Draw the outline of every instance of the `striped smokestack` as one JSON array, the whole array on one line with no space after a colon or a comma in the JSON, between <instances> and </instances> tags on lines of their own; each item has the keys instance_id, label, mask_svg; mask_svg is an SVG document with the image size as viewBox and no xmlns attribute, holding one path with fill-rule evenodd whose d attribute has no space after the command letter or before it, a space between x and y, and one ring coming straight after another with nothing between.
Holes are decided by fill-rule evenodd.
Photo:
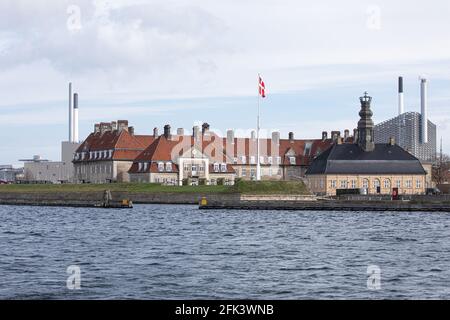
<instances>
[{"instance_id":1,"label":"striped smokestack","mask_svg":"<svg viewBox=\"0 0 450 320\"><path fill-rule=\"evenodd\" d=\"M404 102L403 83L403 77L399 77L398 82L398 111L399 115L400 115L404 113Z\"/></svg>"},{"instance_id":2,"label":"striped smokestack","mask_svg":"<svg viewBox=\"0 0 450 320\"><path fill-rule=\"evenodd\" d=\"M73 97L73 142L78 143L79 141L79 137L78 112L78 93L75 93Z\"/></svg>"}]
</instances>

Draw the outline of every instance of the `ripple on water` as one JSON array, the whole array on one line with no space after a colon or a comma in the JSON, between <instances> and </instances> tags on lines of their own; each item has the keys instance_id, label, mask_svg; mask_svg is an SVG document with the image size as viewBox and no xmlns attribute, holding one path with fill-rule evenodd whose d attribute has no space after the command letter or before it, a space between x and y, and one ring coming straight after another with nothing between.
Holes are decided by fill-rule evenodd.
<instances>
[{"instance_id":1,"label":"ripple on water","mask_svg":"<svg viewBox=\"0 0 450 320\"><path fill-rule=\"evenodd\" d=\"M450 215L419 213L362 212L226 211L202 212L194 206L148 205L136 205L132 211L114 210L95 210L87 208L0 207L0 275L2 279L0 298L11 299L184 299L207 298L237 299L244 298L265 299L330 298L413 299L449 299L448 279L450 279L450 242L448 230ZM370 264L381 267L382 289L376 292L367 290L367 268ZM66 288L68 265L78 265L81 269L81 290L74 292Z\"/></svg>"}]
</instances>

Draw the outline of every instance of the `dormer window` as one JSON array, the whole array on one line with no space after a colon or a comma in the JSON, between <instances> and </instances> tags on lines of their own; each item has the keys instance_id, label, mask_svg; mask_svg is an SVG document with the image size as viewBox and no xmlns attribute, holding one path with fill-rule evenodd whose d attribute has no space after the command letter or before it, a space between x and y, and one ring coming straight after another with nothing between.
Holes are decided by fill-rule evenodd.
<instances>
[{"instance_id":1,"label":"dormer window","mask_svg":"<svg viewBox=\"0 0 450 320\"><path fill-rule=\"evenodd\" d=\"M221 172L226 172L227 170L227 168L226 163L222 163L221 166Z\"/></svg>"},{"instance_id":2,"label":"dormer window","mask_svg":"<svg viewBox=\"0 0 450 320\"><path fill-rule=\"evenodd\" d=\"M273 159L270 155L270 157L268 157L268 162L271 166L273 163Z\"/></svg>"},{"instance_id":3,"label":"dormer window","mask_svg":"<svg viewBox=\"0 0 450 320\"><path fill-rule=\"evenodd\" d=\"M139 162L138 165L138 171L142 171L143 167L143 163Z\"/></svg>"},{"instance_id":4,"label":"dormer window","mask_svg":"<svg viewBox=\"0 0 450 320\"><path fill-rule=\"evenodd\" d=\"M241 159L242 164L246 164L246 156L242 156Z\"/></svg>"},{"instance_id":5,"label":"dormer window","mask_svg":"<svg viewBox=\"0 0 450 320\"><path fill-rule=\"evenodd\" d=\"M172 170L172 164L171 162L167 162L165 165L166 170L167 172L171 172Z\"/></svg>"},{"instance_id":6,"label":"dormer window","mask_svg":"<svg viewBox=\"0 0 450 320\"><path fill-rule=\"evenodd\" d=\"M109 158L111 159L112 158L113 150L109 150Z\"/></svg>"},{"instance_id":7,"label":"dormer window","mask_svg":"<svg viewBox=\"0 0 450 320\"><path fill-rule=\"evenodd\" d=\"M148 163L144 163L143 166L143 170L144 172L147 171L148 167Z\"/></svg>"},{"instance_id":8,"label":"dormer window","mask_svg":"<svg viewBox=\"0 0 450 320\"><path fill-rule=\"evenodd\" d=\"M279 156L277 156L277 161L276 159L277 163L277 164L281 164L281 157Z\"/></svg>"},{"instance_id":9,"label":"dormer window","mask_svg":"<svg viewBox=\"0 0 450 320\"><path fill-rule=\"evenodd\" d=\"M158 165L158 170L159 172L163 172L164 170L164 163L163 162L159 162Z\"/></svg>"},{"instance_id":10,"label":"dormer window","mask_svg":"<svg viewBox=\"0 0 450 320\"><path fill-rule=\"evenodd\" d=\"M294 156L290 156L289 159L291 165L296 165L296 158Z\"/></svg>"},{"instance_id":11,"label":"dormer window","mask_svg":"<svg viewBox=\"0 0 450 320\"><path fill-rule=\"evenodd\" d=\"M219 164L218 163L214 163L214 164L213 168L214 172L219 172Z\"/></svg>"}]
</instances>

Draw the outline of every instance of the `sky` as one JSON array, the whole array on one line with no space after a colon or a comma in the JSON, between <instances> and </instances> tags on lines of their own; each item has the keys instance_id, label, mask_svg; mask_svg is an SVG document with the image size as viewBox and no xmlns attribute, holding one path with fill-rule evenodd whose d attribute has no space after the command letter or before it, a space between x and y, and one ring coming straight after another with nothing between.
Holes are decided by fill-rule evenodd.
<instances>
[{"instance_id":1,"label":"sky","mask_svg":"<svg viewBox=\"0 0 450 320\"><path fill-rule=\"evenodd\" d=\"M443 152L450 152L450 2L446 0L421 1L347 0L340 1L322 0L313 1L293 0L229 0L225 1L197 0L115 0L0 0L0 164L20 165L19 159L31 157L38 154L47 159L60 160L60 142L68 139L68 83L72 82L80 101L80 139L85 138L92 130L95 123L127 118L138 134L150 134L154 128L170 124L174 131L181 126L189 133L194 125L207 122L220 134L231 128L244 134L256 127L257 93L257 74L261 72L267 87L267 97L261 103L261 126L264 132L280 130L283 138L291 131L299 138L319 138L322 131L354 129L358 120L359 98L366 90L373 98L372 106L375 124L397 115L397 77L404 76L405 105L407 111L420 111L420 92L419 75L429 79L429 118L438 126L438 137L443 137Z\"/></svg>"}]
</instances>

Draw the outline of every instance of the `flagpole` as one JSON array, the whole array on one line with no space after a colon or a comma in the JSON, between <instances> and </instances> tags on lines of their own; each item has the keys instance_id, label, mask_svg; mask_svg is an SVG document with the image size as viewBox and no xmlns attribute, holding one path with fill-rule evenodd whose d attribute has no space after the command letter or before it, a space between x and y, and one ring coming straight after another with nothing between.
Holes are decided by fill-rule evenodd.
<instances>
[{"instance_id":1,"label":"flagpole","mask_svg":"<svg viewBox=\"0 0 450 320\"><path fill-rule=\"evenodd\" d=\"M261 91L260 84L260 74L258 74L258 88L257 95L258 93L257 113L257 167L256 180L259 181L261 180L260 163L260 145L259 141L260 123L260 89Z\"/></svg>"}]
</instances>

